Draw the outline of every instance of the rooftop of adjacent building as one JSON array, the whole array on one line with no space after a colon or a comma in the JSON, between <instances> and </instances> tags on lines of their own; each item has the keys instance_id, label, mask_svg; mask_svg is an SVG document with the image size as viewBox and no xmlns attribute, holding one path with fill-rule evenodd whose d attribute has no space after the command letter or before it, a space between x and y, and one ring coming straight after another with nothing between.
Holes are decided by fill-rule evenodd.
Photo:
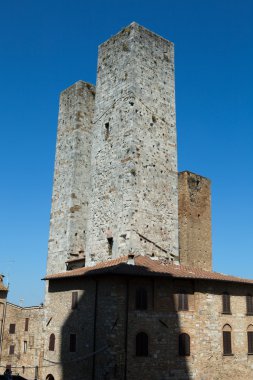
<instances>
[{"instance_id":1,"label":"rooftop of adjacent building","mask_svg":"<svg viewBox=\"0 0 253 380\"><path fill-rule=\"evenodd\" d=\"M211 271L207 271L197 268L174 264L173 263L155 259L152 259L146 256L136 255L125 256L99 263L93 266L80 268L65 272L49 275L42 279L47 280L57 280L69 278L97 275L103 275L107 274L114 275L123 275L146 276L154 276L203 280L218 281L222 281L236 283L253 284L253 280L233 276Z\"/></svg>"}]
</instances>

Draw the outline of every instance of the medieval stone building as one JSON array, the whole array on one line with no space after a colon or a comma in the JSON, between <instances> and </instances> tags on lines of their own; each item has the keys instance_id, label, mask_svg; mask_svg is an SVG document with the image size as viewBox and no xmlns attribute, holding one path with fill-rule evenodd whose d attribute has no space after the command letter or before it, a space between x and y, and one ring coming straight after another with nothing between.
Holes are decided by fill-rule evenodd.
<instances>
[{"instance_id":1,"label":"medieval stone building","mask_svg":"<svg viewBox=\"0 0 253 380\"><path fill-rule=\"evenodd\" d=\"M81 80L61 93L50 227L46 282L45 306L24 309L6 302L7 289L1 284L1 367L8 366L29 380L114 380L177 380L181 379L212 380L240 379L249 380L253 378L253 281L212 272L210 181L202 176L186 171L178 174L177 167L174 76L174 48L172 43L133 22L100 46L99 51L96 87Z\"/></svg>"}]
</instances>

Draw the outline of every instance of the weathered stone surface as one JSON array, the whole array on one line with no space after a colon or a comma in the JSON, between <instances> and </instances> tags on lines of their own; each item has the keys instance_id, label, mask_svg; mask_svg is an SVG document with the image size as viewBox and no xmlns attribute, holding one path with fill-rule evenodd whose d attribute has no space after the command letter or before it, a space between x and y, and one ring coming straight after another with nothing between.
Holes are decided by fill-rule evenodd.
<instances>
[{"instance_id":1,"label":"weathered stone surface","mask_svg":"<svg viewBox=\"0 0 253 380\"><path fill-rule=\"evenodd\" d=\"M91 159L92 195L89 212L87 246L87 260L90 264L116 257L132 252L158 257L165 257L171 260L178 261L178 210L177 187L177 161L174 88L174 51L172 43L134 23L103 44L99 47L98 72L95 103L94 130ZM107 230L112 231L112 240L108 243Z\"/></svg>"},{"instance_id":2,"label":"weathered stone surface","mask_svg":"<svg viewBox=\"0 0 253 380\"><path fill-rule=\"evenodd\" d=\"M212 270L212 251L211 228L211 205L210 180L199 175L186 171L179 173L178 181L179 187L179 246L180 264L196 267L207 270Z\"/></svg>"},{"instance_id":3,"label":"weathered stone surface","mask_svg":"<svg viewBox=\"0 0 253 380\"><path fill-rule=\"evenodd\" d=\"M92 127L95 90L93 85L80 81L62 92L60 99L60 105L58 127L56 153L52 204L50 222L50 233L48 249L47 273L52 273L64 271L66 267L64 262L71 257L84 257L87 231L87 221L90 186L90 158Z\"/></svg>"}]
</instances>

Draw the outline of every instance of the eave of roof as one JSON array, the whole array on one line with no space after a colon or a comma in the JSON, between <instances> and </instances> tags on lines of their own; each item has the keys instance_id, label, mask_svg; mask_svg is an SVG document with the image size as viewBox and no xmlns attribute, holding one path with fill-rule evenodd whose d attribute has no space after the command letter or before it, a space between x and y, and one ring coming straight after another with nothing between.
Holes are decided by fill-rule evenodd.
<instances>
[{"instance_id":1,"label":"eave of roof","mask_svg":"<svg viewBox=\"0 0 253 380\"><path fill-rule=\"evenodd\" d=\"M217 272L201 270L201 269L179 265L171 263L165 263L159 260L148 258L150 257L138 255L134 259L134 265L127 263L129 257L125 256L99 263L93 266L74 269L73 270L55 274L47 275L43 280L59 280L63 279L87 276L103 275L107 274L116 275L153 276L190 279L233 282L236 283L253 284L253 280L222 274Z\"/></svg>"}]
</instances>

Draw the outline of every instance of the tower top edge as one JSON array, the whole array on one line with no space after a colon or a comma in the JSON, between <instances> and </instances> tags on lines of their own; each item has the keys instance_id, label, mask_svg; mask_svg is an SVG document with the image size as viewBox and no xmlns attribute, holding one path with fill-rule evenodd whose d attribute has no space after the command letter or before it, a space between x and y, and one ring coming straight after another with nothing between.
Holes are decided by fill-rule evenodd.
<instances>
[{"instance_id":1,"label":"tower top edge","mask_svg":"<svg viewBox=\"0 0 253 380\"><path fill-rule=\"evenodd\" d=\"M91 89L93 92L96 88L97 87L93 84L82 80L79 80L77 81L63 90L62 89L61 94L63 94L68 91L74 87L79 86L83 87L87 87L87 89Z\"/></svg>"},{"instance_id":2,"label":"tower top edge","mask_svg":"<svg viewBox=\"0 0 253 380\"><path fill-rule=\"evenodd\" d=\"M132 30L141 30L157 39L159 39L164 42L173 46L174 46L174 43L171 41L163 37L147 28L141 25L134 21L128 25L122 28L120 31L113 35L105 41L100 44L99 47L103 47L102 46L107 44L110 41L118 37L122 34L124 33L128 33Z\"/></svg>"}]
</instances>

